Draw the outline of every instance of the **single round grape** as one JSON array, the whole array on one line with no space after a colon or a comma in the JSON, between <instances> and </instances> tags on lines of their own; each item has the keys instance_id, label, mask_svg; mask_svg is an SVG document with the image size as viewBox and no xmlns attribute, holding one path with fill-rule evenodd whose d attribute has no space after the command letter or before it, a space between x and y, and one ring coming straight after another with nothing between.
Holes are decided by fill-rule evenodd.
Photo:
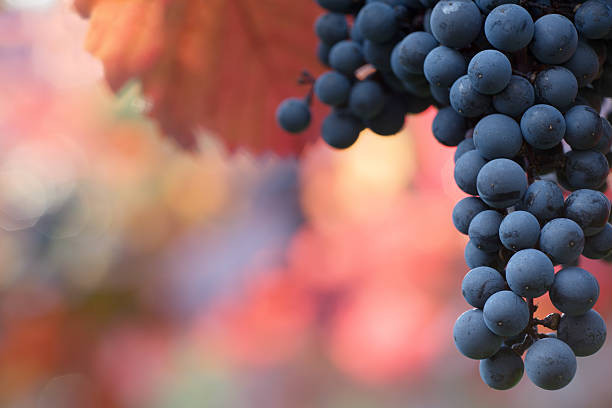
<instances>
[{"instance_id":1,"label":"single round grape","mask_svg":"<svg viewBox=\"0 0 612 408\"><path fill-rule=\"evenodd\" d=\"M335 13L325 13L317 18L315 25L315 32L321 41L331 45L348 38L348 25L345 17L343 14Z\"/></svg>"},{"instance_id":2,"label":"single round grape","mask_svg":"<svg viewBox=\"0 0 612 408\"><path fill-rule=\"evenodd\" d=\"M459 158L460 157L465 153L476 149L473 139L474 138L466 138L457 145L457 148L455 152L454 159L455 164Z\"/></svg>"},{"instance_id":3,"label":"single round grape","mask_svg":"<svg viewBox=\"0 0 612 408\"><path fill-rule=\"evenodd\" d=\"M477 308L483 308L488 298L492 295L507 288L505 280L498 271L490 267L483 266L472 269L467 273L462 282L462 293L466 301L471 305Z\"/></svg>"},{"instance_id":4,"label":"single round grape","mask_svg":"<svg viewBox=\"0 0 612 408\"><path fill-rule=\"evenodd\" d=\"M471 1L442 0L438 2L433 9L430 20L430 24L433 35L440 44L453 48L462 48L466 47L476 39L480 32L482 24L482 20L480 11L476 5Z\"/></svg>"},{"instance_id":5,"label":"single round grape","mask_svg":"<svg viewBox=\"0 0 612 408\"><path fill-rule=\"evenodd\" d=\"M597 76L599 71L599 59L593 48L583 41L579 41L577 47L576 51L574 54L563 66L571 71L576 78L579 87L583 87L590 84Z\"/></svg>"},{"instance_id":6,"label":"single round grape","mask_svg":"<svg viewBox=\"0 0 612 408\"><path fill-rule=\"evenodd\" d=\"M477 124L474 130L473 137L475 146L483 157L489 160L499 158L513 158L518 154L523 144L523 139L520 128L517 122L510 117L502 114L494 114L483 117Z\"/></svg>"},{"instance_id":7,"label":"single round grape","mask_svg":"<svg viewBox=\"0 0 612 408\"><path fill-rule=\"evenodd\" d=\"M395 47L392 53L391 66L394 73L402 80L406 80L407 74L423 74L423 67L425 59L429 52L439 45L432 35L423 31L416 31L408 35L399 43Z\"/></svg>"},{"instance_id":8,"label":"single round grape","mask_svg":"<svg viewBox=\"0 0 612 408\"><path fill-rule=\"evenodd\" d=\"M309 126L311 118L310 110L308 104L303 99L295 98L288 98L279 105L276 112L276 118L277 122L281 128L288 132L297 133L304 131Z\"/></svg>"},{"instance_id":9,"label":"single round grape","mask_svg":"<svg viewBox=\"0 0 612 408\"><path fill-rule=\"evenodd\" d=\"M587 189L581 189L575 191L566 198L565 205L565 217L574 221L582 228L586 237L594 235L602 231L607 224L610 216L611 208L610 200L601 192Z\"/></svg>"},{"instance_id":10,"label":"single round grape","mask_svg":"<svg viewBox=\"0 0 612 408\"><path fill-rule=\"evenodd\" d=\"M518 251L524 249L532 248L536 246L539 240L540 230L540 225L537 218L527 211L514 211L506 216L500 225L499 232L500 240L505 247L513 251Z\"/></svg>"},{"instance_id":11,"label":"single round grape","mask_svg":"<svg viewBox=\"0 0 612 408\"><path fill-rule=\"evenodd\" d=\"M597 311L592 309L582 315L576 316L563 315L558 326L558 338L570 346L576 356L583 357L593 355L602 347L605 342L607 331L605 322Z\"/></svg>"},{"instance_id":12,"label":"single round grape","mask_svg":"<svg viewBox=\"0 0 612 408\"><path fill-rule=\"evenodd\" d=\"M612 225L608 223L601 232L586 238L585 243L585 247L583 251L584 256L590 259L601 259L606 258L612 254Z\"/></svg>"},{"instance_id":13,"label":"single round grape","mask_svg":"<svg viewBox=\"0 0 612 408\"><path fill-rule=\"evenodd\" d=\"M527 189L528 184L526 175L522 168L514 161L507 159L495 159L484 165L477 176L477 188L478 194L485 203L494 208L502 209L510 207L519 202L523 197Z\"/></svg>"},{"instance_id":14,"label":"single round grape","mask_svg":"<svg viewBox=\"0 0 612 408\"><path fill-rule=\"evenodd\" d=\"M481 200L477 197L466 197L459 201L455 206L452 213L452 220L457 230L463 234L467 235L469 230L469 226L474 217L479 213L488 209L489 207Z\"/></svg>"},{"instance_id":15,"label":"single round grape","mask_svg":"<svg viewBox=\"0 0 612 408\"><path fill-rule=\"evenodd\" d=\"M565 135L566 125L565 119L559 110L552 106L544 104L539 104L531 107L522 115L520 125L523 136L526 142L532 146L539 149L549 149L554 147L559 144Z\"/></svg>"},{"instance_id":16,"label":"single round grape","mask_svg":"<svg viewBox=\"0 0 612 408\"><path fill-rule=\"evenodd\" d=\"M467 64L463 55L456 50L445 46L438 46L430 51L427 55L424 61L423 70L426 79L432 84L439 87L450 87L460 77L466 74L467 70Z\"/></svg>"},{"instance_id":17,"label":"single round grape","mask_svg":"<svg viewBox=\"0 0 612 408\"><path fill-rule=\"evenodd\" d=\"M568 144L575 150L587 150L596 146L602 135L602 124L599 114L589 106L583 105L578 105L573 107L565 113L566 130L565 139Z\"/></svg>"},{"instance_id":18,"label":"single round grape","mask_svg":"<svg viewBox=\"0 0 612 408\"><path fill-rule=\"evenodd\" d=\"M534 31L534 24L529 12L519 5L513 4L505 4L497 7L487 16L484 27L487 40L497 49L508 52L515 52L527 46L533 37Z\"/></svg>"},{"instance_id":19,"label":"single round grape","mask_svg":"<svg viewBox=\"0 0 612 408\"><path fill-rule=\"evenodd\" d=\"M489 109L491 102L491 97L480 93L474 89L468 76L464 75L456 80L453 84L450 90L450 99L451 105L457 112L463 116L471 118L480 116L485 113Z\"/></svg>"},{"instance_id":20,"label":"single round grape","mask_svg":"<svg viewBox=\"0 0 612 408\"><path fill-rule=\"evenodd\" d=\"M587 271L578 267L567 267L557 272L553 284L550 289L549 296L553 304L557 309L566 314L572 316L582 315L591 309L595 304L599 296L599 285L595 277Z\"/></svg>"},{"instance_id":21,"label":"single round grape","mask_svg":"<svg viewBox=\"0 0 612 408\"><path fill-rule=\"evenodd\" d=\"M507 57L501 52L494 50L484 50L475 55L471 60L468 66L468 76L474 89L480 93L488 95L493 95L502 91L510 82L512 75L512 67Z\"/></svg>"},{"instance_id":22,"label":"single round grape","mask_svg":"<svg viewBox=\"0 0 612 408\"><path fill-rule=\"evenodd\" d=\"M482 310L476 309L472 309L461 314L455 323L453 330L453 336L456 347L462 354L469 358L476 359L484 359L493 356L500 348L503 342L503 338L491 332L484 323Z\"/></svg>"},{"instance_id":23,"label":"single round grape","mask_svg":"<svg viewBox=\"0 0 612 408\"><path fill-rule=\"evenodd\" d=\"M323 121L321 134L324 141L332 147L339 149L344 149L349 147L355 143L364 127L362 122L355 116L347 110L334 110Z\"/></svg>"},{"instance_id":24,"label":"single round grape","mask_svg":"<svg viewBox=\"0 0 612 408\"><path fill-rule=\"evenodd\" d=\"M486 163L486 161L476 149L472 151L469 151L462 155L456 162L454 172L454 176L457 186L463 191L471 195L478 195L477 184L477 178L480 171Z\"/></svg>"},{"instance_id":25,"label":"single round grape","mask_svg":"<svg viewBox=\"0 0 612 408\"><path fill-rule=\"evenodd\" d=\"M383 43L392 39L398 28L396 19L396 15L392 7L382 2L371 2L363 7L358 14L357 21L359 25L359 29L362 35L365 39L379 43Z\"/></svg>"},{"instance_id":26,"label":"single round grape","mask_svg":"<svg viewBox=\"0 0 612 408\"><path fill-rule=\"evenodd\" d=\"M495 268L499 266L500 260L497 252L486 252L479 249L471 242L468 242L465 249L464 255L467 266L472 269L477 267L486 266Z\"/></svg>"},{"instance_id":27,"label":"single round grape","mask_svg":"<svg viewBox=\"0 0 612 408\"><path fill-rule=\"evenodd\" d=\"M536 386L548 390L555 390L563 388L570 383L575 374L577 366L576 358L572 350L567 344L560 340L555 338L545 338L537 340L528 350L525 357L525 370L528 377Z\"/></svg>"},{"instance_id":28,"label":"single round grape","mask_svg":"<svg viewBox=\"0 0 612 408\"><path fill-rule=\"evenodd\" d=\"M553 283L555 277L553 264L547 256L541 251L534 249L524 249L513 255L509 261L506 268L506 278L511 290L517 295L528 298L535 298L543 295L549 290Z\"/></svg>"},{"instance_id":29,"label":"single round grape","mask_svg":"<svg viewBox=\"0 0 612 408\"><path fill-rule=\"evenodd\" d=\"M541 230L539 245L541 250L550 256L553 261L558 264L562 264L570 262L576 259L581 253L584 247L584 235L582 230L578 224L571 220L566 218L557 218L548 222Z\"/></svg>"},{"instance_id":30,"label":"single round grape","mask_svg":"<svg viewBox=\"0 0 612 408\"><path fill-rule=\"evenodd\" d=\"M334 45L331 49L329 55L329 61L332 68L350 77L353 77L355 71L366 63L363 54L361 46L357 43L349 40L343 40Z\"/></svg>"},{"instance_id":31,"label":"single round grape","mask_svg":"<svg viewBox=\"0 0 612 408\"><path fill-rule=\"evenodd\" d=\"M457 146L465 138L465 134L467 127L465 118L458 114L450 107L445 107L438 112L432 123L433 136L442 144L446 146Z\"/></svg>"},{"instance_id":32,"label":"single round grape","mask_svg":"<svg viewBox=\"0 0 612 408\"><path fill-rule=\"evenodd\" d=\"M503 290L495 293L489 297L484 306L483 311L483 315L484 321L489 330L498 335L507 337L516 335L523 331L529 322L530 316L529 308L526 302L520 297L511 291L507 290Z\"/></svg>"},{"instance_id":33,"label":"single round grape","mask_svg":"<svg viewBox=\"0 0 612 408\"><path fill-rule=\"evenodd\" d=\"M383 110L385 102L385 96L384 91L378 83L372 80L366 80L356 83L351 90L349 101L349 106L354 115L363 120L368 120L373 118Z\"/></svg>"},{"instance_id":34,"label":"single round grape","mask_svg":"<svg viewBox=\"0 0 612 408\"><path fill-rule=\"evenodd\" d=\"M609 172L609 167L606 157L600 152L590 150L588 151L572 151L568 153L565 168L565 176L569 185L575 189L598 189L605 181Z\"/></svg>"},{"instance_id":35,"label":"single round grape","mask_svg":"<svg viewBox=\"0 0 612 408\"><path fill-rule=\"evenodd\" d=\"M529 186L523 199L522 208L535 216L542 225L551 220L562 216L564 209L564 197L562 192L556 183L546 180L537 180Z\"/></svg>"},{"instance_id":36,"label":"single round grape","mask_svg":"<svg viewBox=\"0 0 612 408\"><path fill-rule=\"evenodd\" d=\"M555 66L540 72L536 77L534 85L536 100L538 103L550 105L562 111L566 110L574 101L578 93L578 85L575 75L569 70L560 66Z\"/></svg>"},{"instance_id":37,"label":"single round grape","mask_svg":"<svg viewBox=\"0 0 612 408\"><path fill-rule=\"evenodd\" d=\"M493 106L499 113L502 113L512 117L519 117L530 107L534 104L535 98L535 92L533 87L529 81L521 76L513 75L509 83L504 90L493 96L492 100Z\"/></svg>"},{"instance_id":38,"label":"single round grape","mask_svg":"<svg viewBox=\"0 0 612 408\"><path fill-rule=\"evenodd\" d=\"M537 19L534 25L534 32L533 39L530 45L530 49L537 60L545 64L561 64L569 60L576 50L578 41L578 36L573 23L565 17L559 14L547 14Z\"/></svg>"},{"instance_id":39,"label":"single round grape","mask_svg":"<svg viewBox=\"0 0 612 408\"><path fill-rule=\"evenodd\" d=\"M487 252L492 252L497 250L501 247L501 243L499 239L499 227L504 217L499 212L492 210L486 210L479 213L474 217L469 226L468 233L471 241L477 248Z\"/></svg>"},{"instance_id":40,"label":"single round grape","mask_svg":"<svg viewBox=\"0 0 612 408\"><path fill-rule=\"evenodd\" d=\"M608 2L597 0L590 0L583 3L577 10L574 17L574 22L579 33L586 38L591 39L600 39L608 36L610 31L612 28L612 10L610 5Z\"/></svg>"},{"instance_id":41,"label":"single round grape","mask_svg":"<svg viewBox=\"0 0 612 408\"><path fill-rule=\"evenodd\" d=\"M494 9L502 5L507 4L513 3L514 4L518 4L520 0L474 0L478 7L484 15L491 13Z\"/></svg>"},{"instance_id":42,"label":"single round grape","mask_svg":"<svg viewBox=\"0 0 612 408\"><path fill-rule=\"evenodd\" d=\"M490 358L481 360L479 364L479 370L482 380L490 387L497 390L506 390L512 388L520 382L524 372L524 364L522 358L508 347L504 347Z\"/></svg>"},{"instance_id":43,"label":"single round grape","mask_svg":"<svg viewBox=\"0 0 612 408\"><path fill-rule=\"evenodd\" d=\"M314 91L318 98L325 104L332 106L340 106L347 103L351 90L351 82L346 76L334 71L329 71L318 78L315 83Z\"/></svg>"}]
</instances>

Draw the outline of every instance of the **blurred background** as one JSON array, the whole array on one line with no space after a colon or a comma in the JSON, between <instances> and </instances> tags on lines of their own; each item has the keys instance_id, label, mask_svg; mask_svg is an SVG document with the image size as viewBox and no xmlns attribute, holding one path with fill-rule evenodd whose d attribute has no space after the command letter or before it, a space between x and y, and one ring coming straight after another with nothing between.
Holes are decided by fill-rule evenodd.
<instances>
[{"instance_id":1,"label":"blurred background","mask_svg":"<svg viewBox=\"0 0 612 408\"><path fill-rule=\"evenodd\" d=\"M467 269L462 258L466 237L453 230L450 211L463 194L454 186L452 150L438 145L429 131L434 110L409 119L403 132L388 139L365 133L348 152L332 151L311 134L299 139L274 130L273 109L281 98L306 92L294 83L302 67L321 72L315 61L315 37L309 30L319 11L310 0L282 6L296 8L287 18L270 2L209 0L198 20L163 19L152 5L169 1L77 1L82 18L66 0L0 0L0 397L0 407L17 408L125 407L130 408L227 408L512 407L611 407L612 391L609 384L612 349L608 344L595 357L579 359L577 377L560 392L540 391L525 378L514 390L503 392L489 390L479 379L477 363L461 356L454 348L450 331L457 316L467 308L459 289ZM251 7L276 18L261 42L268 65L249 65L248 45L226 53L225 45L242 43L244 33L231 28L244 25L235 16ZM597 262L584 262L600 281L601 293L597 308L605 318L612 316L612 266ZM198 27L206 18L219 26L207 45L192 32L170 41L176 27ZM541 317L552 311L546 297L537 300ZM181 62L178 69L167 68L168 53ZM254 32L265 22L254 12ZM106 29L121 37L108 40Z\"/></svg>"}]
</instances>

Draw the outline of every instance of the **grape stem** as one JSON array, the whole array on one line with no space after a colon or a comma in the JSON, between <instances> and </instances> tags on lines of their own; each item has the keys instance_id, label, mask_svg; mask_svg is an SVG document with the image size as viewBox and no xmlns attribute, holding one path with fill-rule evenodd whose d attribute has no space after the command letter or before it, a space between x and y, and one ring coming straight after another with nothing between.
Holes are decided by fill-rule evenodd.
<instances>
[{"instance_id":1,"label":"grape stem","mask_svg":"<svg viewBox=\"0 0 612 408\"><path fill-rule=\"evenodd\" d=\"M308 106L312 106L314 95L314 86L316 79L309 71L303 70L300 75L297 81L298 85L307 85L310 87L308 92L304 99Z\"/></svg>"},{"instance_id":2,"label":"grape stem","mask_svg":"<svg viewBox=\"0 0 612 408\"><path fill-rule=\"evenodd\" d=\"M534 302L533 298L527 298L528 308L529 306L530 317L529 322L526 328L523 332L524 336L522 342L512 345L511 349L519 355L521 355L536 341L540 339L549 337L548 335L538 332L538 325L548 328L552 330L557 330L561 317L559 313L552 313L548 315L543 319L534 318L534 314L538 307Z\"/></svg>"}]
</instances>

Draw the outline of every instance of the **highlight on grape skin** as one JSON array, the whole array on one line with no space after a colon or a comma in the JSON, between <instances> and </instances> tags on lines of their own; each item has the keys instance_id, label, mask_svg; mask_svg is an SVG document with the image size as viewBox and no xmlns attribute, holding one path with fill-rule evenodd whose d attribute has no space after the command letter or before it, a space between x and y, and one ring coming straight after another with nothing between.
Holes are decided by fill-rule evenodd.
<instances>
[{"instance_id":1,"label":"highlight on grape skin","mask_svg":"<svg viewBox=\"0 0 612 408\"><path fill-rule=\"evenodd\" d=\"M434 137L445 147L456 147L454 179L459 188L469 195L455 206L451 220L460 233L470 236L464 256L470 270L463 282L463 296L475 308L463 314L455 324L454 335L457 348L470 358L481 359L480 371L483 381L494 389L509 389L519 382L524 372L539 388L560 389L570 383L576 370L576 357L594 354L605 341L606 326L593 308L600 292L597 281L587 270L577 267L581 255L593 259L612 259L612 226L609 222L610 202L604 194L611 163L612 127L601 108L612 95L612 5L604 0L500 4L493 1L369 1L349 7L347 3L320 0L319 4L329 11L347 13L352 26L338 53L320 34L320 49L331 50L331 55L319 55L322 62L328 64L355 89L352 104L345 96L347 91L334 84L315 92L333 109L323 126L323 139L333 147L343 149L354 144L362 128L382 129L385 121L393 119L392 129L398 129L397 117L389 114L391 105L402 115L418 113L430 105L439 110L432 124ZM559 312L542 319L536 318L537 298L548 293ZM418 101L422 109L413 112L401 107L401 101ZM366 76L360 76L356 65L359 60L370 67ZM495 335L507 336L503 349L498 347ZM596 336L585 338L580 330L589 330Z\"/></svg>"}]
</instances>

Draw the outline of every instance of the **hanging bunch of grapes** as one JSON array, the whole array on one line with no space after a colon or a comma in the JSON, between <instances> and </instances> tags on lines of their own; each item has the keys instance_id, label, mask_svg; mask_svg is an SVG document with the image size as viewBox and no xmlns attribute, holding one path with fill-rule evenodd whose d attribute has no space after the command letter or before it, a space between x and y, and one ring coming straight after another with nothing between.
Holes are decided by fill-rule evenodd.
<instances>
[{"instance_id":1,"label":"hanging bunch of grapes","mask_svg":"<svg viewBox=\"0 0 612 408\"><path fill-rule=\"evenodd\" d=\"M608 0L473 0L316 0L327 12L316 21L315 31L320 40L318 57L331 70L315 80L304 73L302 81L313 85L305 99L292 98L282 102L277 111L278 125L290 132L299 132L309 127L312 95L332 108L322 125L321 136L330 146L341 149L351 147L365 127L382 136L394 135L404 126L405 115L419 113L433 105L439 110L433 122L433 134L442 145L456 147L454 177L459 188L470 196L458 202L451 217L457 229L470 238L464 253L469 270L462 283L462 294L473 308L460 315L452 331L457 349L467 357L479 360L482 380L494 389L511 389L525 374L539 387L552 390L566 386L575 375L577 357L591 356L601 348L606 338L606 325L594 308L600 292L596 278L578 265L580 256L601 260L612 255L611 203L605 194L611 159L612 127L604 115L612 93L612 3ZM547 294L559 313L536 319L534 299Z\"/></svg>"}]
</instances>

